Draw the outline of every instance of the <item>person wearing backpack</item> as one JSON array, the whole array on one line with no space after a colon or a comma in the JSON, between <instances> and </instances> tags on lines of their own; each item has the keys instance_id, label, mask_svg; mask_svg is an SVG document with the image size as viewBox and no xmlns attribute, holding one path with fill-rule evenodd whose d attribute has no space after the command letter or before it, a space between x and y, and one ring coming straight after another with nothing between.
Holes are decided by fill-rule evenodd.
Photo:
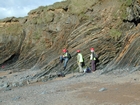
<instances>
[{"instance_id":1,"label":"person wearing backpack","mask_svg":"<svg viewBox=\"0 0 140 105\"><path fill-rule=\"evenodd\" d=\"M63 69L65 70L68 62L69 60L70 58L71 60L71 55L69 53L67 49L63 49L62 52L63 50L63 54L64 55L60 56L60 61L62 64L64 60L64 64Z\"/></svg>"},{"instance_id":2,"label":"person wearing backpack","mask_svg":"<svg viewBox=\"0 0 140 105\"><path fill-rule=\"evenodd\" d=\"M84 60L80 50L77 50L77 62L79 69L80 74L82 71L83 73Z\"/></svg>"},{"instance_id":3,"label":"person wearing backpack","mask_svg":"<svg viewBox=\"0 0 140 105\"><path fill-rule=\"evenodd\" d=\"M96 71L96 62L95 64L96 58L96 54L94 50L94 48L90 48L91 53L90 56L91 66L91 70L92 72Z\"/></svg>"}]
</instances>

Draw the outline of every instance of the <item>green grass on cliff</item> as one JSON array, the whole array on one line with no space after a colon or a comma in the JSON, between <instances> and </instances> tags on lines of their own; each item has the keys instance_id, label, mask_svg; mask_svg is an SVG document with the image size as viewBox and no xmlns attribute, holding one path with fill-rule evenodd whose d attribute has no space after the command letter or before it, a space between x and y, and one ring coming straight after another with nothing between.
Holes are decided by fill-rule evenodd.
<instances>
[{"instance_id":1,"label":"green grass on cliff","mask_svg":"<svg viewBox=\"0 0 140 105\"><path fill-rule=\"evenodd\" d=\"M0 29L0 33L6 35L6 34L9 35L7 34L13 35L17 35L22 33L22 26L19 24L11 24L13 25L8 25Z\"/></svg>"},{"instance_id":2,"label":"green grass on cliff","mask_svg":"<svg viewBox=\"0 0 140 105\"><path fill-rule=\"evenodd\" d=\"M69 11L73 14L80 14L84 12L85 12L85 11L87 8L88 6L89 8L97 2L97 0L71 0L71 2L69 6Z\"/></svg>"},{"instance_id":3,"label":"green grass on cliff","mask_svg":"<svg viewBox=\"0 0 140 105\"><path fill-rule=\"evenodd\" d=\"M120 38L120 37L122 34L120 30L115 29L111 29L109 33L112 38L116 40L119 38Z\"/></svg>"},{"instance_id":4,"label":"green grass on cliff","mask_svg":"<svg viewBox=\"0 0 140 105\"><path fill-rule=\"evenodd\" d=\"M121 19L127 19L128 13L127 12L127 8L132 5L133 1L131 0L120 0L120 1L122 4L120 10L121 12L120 17L121 15Z\"/></svg>"}]
</instances>

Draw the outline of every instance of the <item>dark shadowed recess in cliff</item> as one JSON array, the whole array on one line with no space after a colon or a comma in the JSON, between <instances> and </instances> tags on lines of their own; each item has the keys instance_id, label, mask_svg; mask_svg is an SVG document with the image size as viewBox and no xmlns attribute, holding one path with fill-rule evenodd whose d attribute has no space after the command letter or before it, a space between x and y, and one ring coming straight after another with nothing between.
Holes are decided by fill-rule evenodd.
<instances>
[{"instance_id":1,"label":"dark shadowed recess in cliff","mask_svg":"<svg viewBox=\"0 0 140 105\"><path fill-rule=\"evenodd\" d=\"M131 22L135 22L133 23L137 26L140 22L140 19L138 18L139 19L135 19Z\"/></svg>"},{"instance_id":2,"label":"dark shadowed recess in cliff","mask_svg":"<svg viewBox=\"0 0 140 105\"><path fill-rule=\"evenodd\" d=\"M133 23L137 26L140 22L140 19L138 18L136 19L130 20L132 21L126 20L124 18L123 22L128 22Z\"/></svg>"},{"instance_id":3,"label":"dark shadowed recess in cliff","mask_svg":"<svg viewBox=\"0 0 140 105\"><path fill-rule=\"evenodd\" d=\"M20 54L18 53L13 54L8 60L7 60L1 64L0 65L1 69L6 70L6 68L10 67L11 65L15 63L18 59Z\"/></svg>"}]
</instances>

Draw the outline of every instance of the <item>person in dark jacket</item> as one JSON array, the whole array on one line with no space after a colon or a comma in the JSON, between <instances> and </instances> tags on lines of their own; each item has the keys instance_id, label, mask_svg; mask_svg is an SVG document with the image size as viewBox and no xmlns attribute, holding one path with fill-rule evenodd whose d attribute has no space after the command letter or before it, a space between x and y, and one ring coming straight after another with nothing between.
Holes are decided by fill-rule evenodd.
<instances>
[{"instance_id":1,"label":"person in dark jacket","mask_svg":"<svg viewBox=\"0 0 140 105\"><path fill-rule=\"evenodd\" d=\"M64 67L63 65L64 70L65 70L68 62L70 58L69 59L70 53L69 55L68 50L64 49L63 50L63 54L64 55L60 56L60 62L62 63L64 60Z\"/></svg>"},{"instance_id":2,"label":"person in dark jacket","mask_svg":"<svg viewBox=\"0 0 140 105\"><path fill-rule=\"evenodd\" d=\"M91 70L92 72L96 71L96 62L95 64L96 58L94 48L92 48L90 49L91 53L90 56L91 66Z\"/></svg>"}]
</instances>

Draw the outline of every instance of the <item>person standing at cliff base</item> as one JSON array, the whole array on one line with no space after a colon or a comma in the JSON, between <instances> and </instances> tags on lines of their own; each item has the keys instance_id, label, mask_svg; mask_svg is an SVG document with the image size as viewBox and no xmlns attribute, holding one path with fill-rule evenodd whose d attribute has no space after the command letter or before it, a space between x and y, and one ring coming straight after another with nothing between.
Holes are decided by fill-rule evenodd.
<instances>
[{"instance_id":1,"label":"person standing at cliff base","mask_svg":"<svg viewBox=\"0 0 140 105\"><path fill-rule=\"evenodd\" d=\"M90 56L91 66L91 70L92 72L96 71L96 61L95 63L96 59L96 55L94 49L95 48L90 48L91 53Z\"/></svg>"},{"instance_id":2,"label":"person standing at cliff base","mask_svg":"<svg viewBox=\"0 0 140 105\"><path fill-rule=\"evenodd\" d=\"M79 72L82 73L83 71L83 65L84 67L83 63L84 65L84 60L80 50L77 50L77 63L79 68Z\"/></svg>"},{"instance_id":3,"label":"person standing at cliff base","mask_svg":"<svg viewBox=\"0 0 140 105\"><path fill-rule=\"evenodd\" d=\"M70 58L71 60L71 55L69 54L67 49L63 49L63 54L64 55L60 56L60 61L62 64L64 60L64 64L63 67L65 71L67 64L69 60Z\"/></svg>"}]
</instances>

